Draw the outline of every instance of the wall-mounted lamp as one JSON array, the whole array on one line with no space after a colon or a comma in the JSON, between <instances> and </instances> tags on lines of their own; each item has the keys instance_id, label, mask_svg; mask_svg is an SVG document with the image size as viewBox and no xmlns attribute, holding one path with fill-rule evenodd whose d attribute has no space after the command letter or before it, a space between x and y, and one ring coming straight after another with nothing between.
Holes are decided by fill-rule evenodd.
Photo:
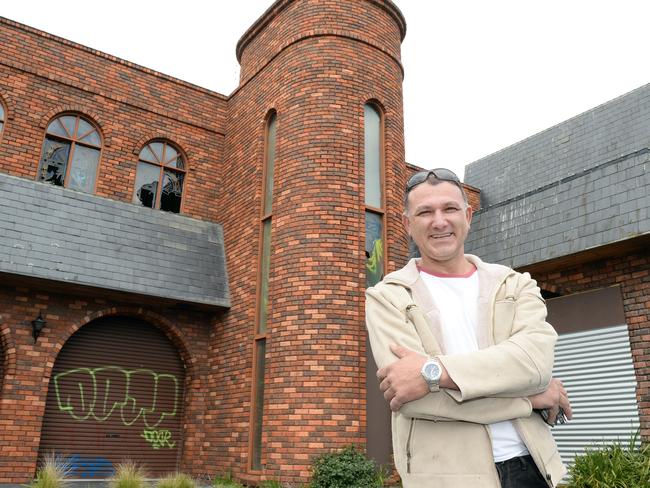
<instances>
[{"instance_id":1,"label":"wall-mounted lamp","mask_svg":"<svg viewBox=\"0 0 650 488\"><path fill-rule=\"evenodd\" d=\"M35 344L36 342L38 337L43 329L47 323L47 321L46 320L42 318L42 314L40 311L39 314L37 318L32 321L31 320L32 328L32 334L34 341Z\"/></svg>"}]
</instances>

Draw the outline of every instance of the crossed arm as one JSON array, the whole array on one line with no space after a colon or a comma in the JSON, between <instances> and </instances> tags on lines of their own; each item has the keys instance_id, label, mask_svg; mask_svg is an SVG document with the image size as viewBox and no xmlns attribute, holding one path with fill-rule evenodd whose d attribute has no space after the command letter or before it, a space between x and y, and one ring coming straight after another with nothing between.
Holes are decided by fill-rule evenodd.
<instances>
[{"instance_id":1,"label":"crossed arm","mask_svg":"<svg viewBox=\"0 0 650 488\"><path fill-rule=\"evenodd\" d=\"M530 307L545 307L538 299L525 301L522 306L530 320L542 322L531 326L519 322L513 325L513 339L477 352L458 355L438 356L443 367L440 392L430 393L420 371L428 356L414 327L405 320L404 312L376 289L370 289L367 295L366 309L368 330L374 356L379 368L378 375L381 389L392 410L412 417L469 421L479 423L488 423L528 416L533 408L545 408L550 410L549 422L553 422L561 406L571 419L571 409L566 392L560 381L549 377L552 364L552 350L555 340L553 331L544 330L549 325L544 322L545 309L529 311Z\"/></svg>"}]
</instances>

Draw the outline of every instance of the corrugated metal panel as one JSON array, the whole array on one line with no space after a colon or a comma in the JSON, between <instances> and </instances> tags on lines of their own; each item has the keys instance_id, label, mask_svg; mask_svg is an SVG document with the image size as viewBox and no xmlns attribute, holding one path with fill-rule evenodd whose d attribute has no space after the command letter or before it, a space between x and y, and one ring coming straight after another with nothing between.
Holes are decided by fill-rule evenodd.
<instances>
[{"instance_id":1,"label":"corrugated metal panel","mask_svg":"<svg viewBox=\"0 0 650 488\"><path fill-rule=\"evenodd\" d=\"M627 325L620 325L611 327L560 335L556 349L554 376L561 379L567 390L574 412L574 419L565 425L560 425L553 428L553 434L564 462L570 464L575 456L584 452L584 447L620 441L627 444L639 427L639 414L635 391L636 381L632 360Z\"/></svg>"},{"instance_id":2,"label":"corrugated metal panel","mask_svg":"<svg viewBox=\"0 0 650 488\"><path fill-rule=\"evenodd\" d=\"M104 478L111 475L115 465L125 460L132 460L143 466L149 475L156 476L177 470L182 442L181 422L185 376L183 364L174 346L160 330L140 320L126 317L111 317L97 320L83 327L67 341L56 360L49 386L39 453L39 459L52 452L69 458L74 478Z\"/></svg>"}]
</instances>

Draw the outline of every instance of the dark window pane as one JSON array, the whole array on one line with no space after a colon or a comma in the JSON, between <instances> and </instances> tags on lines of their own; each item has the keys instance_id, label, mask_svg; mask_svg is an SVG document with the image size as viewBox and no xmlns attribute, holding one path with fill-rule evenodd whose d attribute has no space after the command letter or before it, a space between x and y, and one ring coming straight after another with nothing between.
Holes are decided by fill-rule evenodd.
<instances>
[{"instance_id":1,"label":"dark window pane","mask_svg":"<svg viewBox=\"0 0 650 488\"><path fill-rule=\"evenodd\" d=\"M364 131L365 135L364 139L365 159L365 201L366 205L378 208L382 208L381 179L381 120L380 115L376 108L367 103L364 108Z\"/></svg>"},{"instance_id":2,"label":"dark window pane","mask_svg":"<svg viewBox=\"0 0 650 488\"><path fill-rule=\"evenodd\" d=\"M160 169L159 167L144 163L138 163L136 177L133 199L133 203L140 203L144 206L154 208L158 184L160 177Z\"/></svg>"},{"instance_id":3,"label":"dark window pane","mask_svg":"<svg viewBox=\"0 0 650 488\"><path fill-rule=\"evenodd\" d=\"M3 128L4 124L1 120L0 122L0 133L1 135Z\"/></svg>"},{"instance_id":4,"label":"dark window pane","mask_svg":"<svg viewBox=\"0 0 650 488\"><path fill-rule=\"evenodd\" d=\"M256 341L255 362L254 408L253 413L254 417L252 425L253 432L252 437L252 468L256 470L262 469L262 436L264 396L265 362L265 339Z\"/></svg>"},{"instance_id":5,"label":"dark window pane","mask_svg":"<svg viewBox=\"0 0 650 488\"><path fill-rule=\"evenodd\" d=\"M383 278L384 272L383 222L382 216L371 212L366 212L366 241L365 245L366 259L366 287L371 287L378 283Z\"/></svg>"},{"instance_id":6,"label":"dark window pane","mask_svg":"<svg viewBox=\"0 0 650 488\"><path fill-rule=\"evenodd\" d=\"M50 123L47 129L48 134L56 135L68 138L70 138L70 136L65 129L60 118L58 118Z\"/></svg>"},{"instance_id":7,"label":"dark window pane","mask_svg":"<svg viewBox=\"0 0 650 488\"><path fill-rule=\"evenodd\" d=\"M274 167L276 138L276 116L274 113L269 119L268 124L266 144L266 167L265 190L263 208L264 206L264 215L269 215L272 211L273 190L274 182Z\"/></svg>"},{"instance_id":8,"label":"dark window pane","mask_svg":"<svg viewBox=\"0 0 650 488\"><path fill-rule=\"evenodd\" d=\"M260 297L258 329L258 333L265 333L267 328L268 308L268 295L270 271L271 227L271 219L269 218L263 222L262 251L262 258L260 272L261 272L260 281Z\"/></svg>"},{"instance_id":9,"label":"dark window pane","mask_svg":"<svg viewBox=\"0 0 650 488\"><path fill-rule=\"evenodd\" d=\"M0 122L4 121L5 115L4 107L0 103Z\"/></svg>"},{"instance_id":10,"label":"dark window pane","mask_svg":"<svg viewBox=\"0 0 650 488\"><path fill-rule=\"evenodd\" d=\"M71 163L70 173L67 186L70 188L86 192L92 192L95 184L100 152L96 149L79 145L75 145L75 147Z\"/></svg>"},{"instance_id":11,"label":"dark window pane","mask_svg":"<svg viewBox=\"0 0 650 488\"><path fill-rule=\"evenodd\" d=\"M40 164L39 175L39 179L59 186L63 186L65 179L66 170L70 148L70 143L58 141L52 139L46 138L43 145L42 155Z\"/></svg>"},{"instance_id":12,"label":"dark window pane","mask_svg":"<svg viewBox=\"0 0 650 488\"><path fill-rule=\"evenodd\" d=\"M160 199L160 209L176 213L180 212L184 174L179 172L164 170L163 182Z\"/></svg>"}]
</instances>

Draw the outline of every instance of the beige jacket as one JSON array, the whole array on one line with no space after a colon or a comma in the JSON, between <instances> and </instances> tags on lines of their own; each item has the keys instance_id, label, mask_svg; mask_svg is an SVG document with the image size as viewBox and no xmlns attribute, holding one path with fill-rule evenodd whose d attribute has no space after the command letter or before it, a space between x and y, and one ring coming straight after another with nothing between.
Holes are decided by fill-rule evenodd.
<instances>
[{"instance_id":1,"label":"beige jacket","mask_svg":"<svg viewBox=\"0 0 650 488\"><path fill-rule=\"evenodd\" d=\"M415 260L411 260L405 267L386 276L383 281L366 291L366 321L373 354L379 369L397 360L388 347L392 344L398 344L427 355L439 358L460 390L442 390L406 404L392 417L392 437L395 463L405 488L499 488L500 484L493 460L491 442L487 424L511 419L549 486L555 486L566 473L549 428L538 414L533 412L527 396L544 391L550 382L554 356L556 333L546 321L546 308L535 281L527 274L518 273L504 266L485 263L475 256L466 255L479 272L478 352L445 355L441 348L439 313L426 286L420 277Z\"/></svg>"}]
</instances>

